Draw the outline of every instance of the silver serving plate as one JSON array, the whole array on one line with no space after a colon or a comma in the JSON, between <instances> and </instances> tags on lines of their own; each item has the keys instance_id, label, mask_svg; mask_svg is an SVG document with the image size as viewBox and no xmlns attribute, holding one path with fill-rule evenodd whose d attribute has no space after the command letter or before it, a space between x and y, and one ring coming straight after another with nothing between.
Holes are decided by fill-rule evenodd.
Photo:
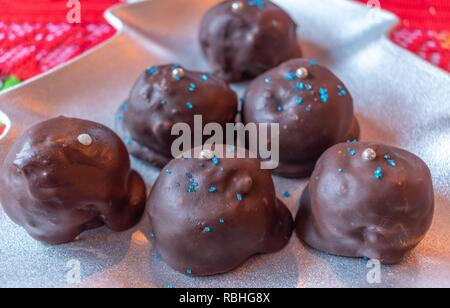
<instances>
[{"instance_id":1,"label":"silver serving plate","mask_svg":"<svg viewBox=\"0 0 450 308\"><path fill-rule=\"evenodd\" d=\"M294 234L289 245L279 253L255 257L233 272L223 275L204 278L191 278L174 271L158 258L148 238L148 222L145 218L135 229L122 233L113 233L104 228L84 233L76 243L59 246L47 246L34 241L19 227L14 225L0 209L0 287L165 287L170 284L176 287L359 287L381 286L402 287L450 287L450 79L449 75L392 44L385 35L398 22L394 15L378 10L371 10L362 5L340 0L280 0L276 2L286 9L300 25L300 39L307 56L331 68L347 85L355 99L357 114L362 127L363 139L383 142L406 148L423 158L432 170L435 187L437 208L433 227L421 244L402 265L381 267L381 284L368 284L367 275L371 270L363 260L330 256L305 247ZM218 0L153 0L116 7L107 13L107 18L119 31L115 37L79 58L0 95L0 109L10 117L12 125L10 133L0 143L0 162L11 145L26 129L37 122L59 115L79 117L101 122L113 128L115 109L125 100L135 79L149 65L171 62L177 62L191 69L208 70L195 39L202 14ZM306 182L276 178L278 192L295 214L299 196ZM134 165L143 174L150 185L156 179L157 171L135 160ZM287 190L293 195L287 199L281 195ZM236 85L235 89L242 93L244 85ZM75 273L80 265L80 281Z\"/></svg>"}]
</instances>

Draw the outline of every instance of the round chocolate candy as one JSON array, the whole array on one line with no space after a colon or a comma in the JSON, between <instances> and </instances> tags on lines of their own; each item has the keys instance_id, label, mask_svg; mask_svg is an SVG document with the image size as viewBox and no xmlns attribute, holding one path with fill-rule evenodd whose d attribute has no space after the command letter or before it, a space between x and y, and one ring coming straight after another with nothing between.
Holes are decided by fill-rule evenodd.
<instances>
[{"instance_id":1,"label":"round chocolate candy","mask_svg":"<svg viewBox=\"0 0 450 308\"><path fill-rule=\"evenodd\" d=\"M157 249L164 261L177 270L189 275L200 276L217 274L231 271L255 254L270 253L282 249L289 241L293 227L292 217L289 211L277 198L270 172L260 169L261 163L258 159L246 158L218 158L217 154L211 157L210 153L200 153L198 158L181 158L171 161L162 171L152 190L147 209L149 214Z\"/></svg>"},{"instance_id":2,"label":"round chocolate candy","mask_svg":"<svg viewBox=\"0 0 450 308\"><path fill-rule=\"evenodd\" d=\"M434 195L431 174L425 163L418 157L402 149L376 143L361 143L354 142L338 144L326 151L318 162L310 182L303 195L296 221L297 234L306 244L323 252L341 256L371 258L389 264L401 262L406 255L421 242L431 225L434 212Z\"/></svg>"},{"instance_id":3,"label":"round chocolate candy","mask_svg":"<svg viewBox=\"0 0 450 308\"><path fill-rule=\"evenodd\" d=\"M349 140L356 140L359 136L359 126L354 114L353 101L352 97L342 81L326 68L317 64L315 60L311 61L296 59L287 62L255 79L248 88L245 97L243 112L243 120L245 124L252 123L274 123L279 124L280 135L279 136L280 164L274 172L278 175L292 178L309 176L312 171L317 160L324 151L335 144Z\"/></svg>"},{"instance_id":4,"label":"round chocolate candy","mask_svg":"<svg viewBox=\"0 0 450 308\"><path fill-rule=\"evenodd\" d=\"M253 78L270 69L290 59L301 57L302 53L297 41L297 25L285 11L270 1L264 0L229 0L220 3L209 10L204 17L200 27L200 38L201 46L207 59L213 68L214 72L226 80L236 82Z\"/></svg>"},{"instance_id":5,"label":"round chocolate candy","mask_svg":"<svg viewBox=\"0 0 450 308\"><path fill-rule=\"evenodd\" d=\"M218 78L204 73L189 71L178 65L165 65L148 68L139 78L132 89L129 99L120 108L117 115L116 126L117 130L124 140L130 152L134 156L160 168L167 164L172 158L172 144L179 136L171 134L175 124L186 123L193 133L195 129L195 116L202 116L201 130L209 123L217 123L225 129L226 123L234 123L237 113L238 99L227 83ZM193 137L191 141L194 146L195 139ZM206 136L202 142L206 141Z\"/></svg>"},{"instance_id":6,"label":"round chocolate candy","mask_svg":"<svg viewBox=\"0 0 450 308\"><path fill-rule=\"evenodd\" d=\"M147 197L146 186L140 175L130 169L129 155L121 139L112 131L101 124L78 119L59 117L38 124L30 128L12 147L3 165L0 180L0 200L7 215L16 223L24 228L34 239L51 244L59 244L72 241L83 231L105 225L113 231L123 231L132 227L139 221L143 213Z\"/></svg>"}]
</instances>

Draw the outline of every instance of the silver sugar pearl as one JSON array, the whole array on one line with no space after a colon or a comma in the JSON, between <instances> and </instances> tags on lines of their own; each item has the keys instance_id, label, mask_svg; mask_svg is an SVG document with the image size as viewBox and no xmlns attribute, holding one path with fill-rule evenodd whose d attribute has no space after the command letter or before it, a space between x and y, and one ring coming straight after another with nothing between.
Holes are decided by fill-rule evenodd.
<instances>
[{"instance_id":1,"label":"silver sugar pearl","mask_svg":"<svg viewBox=\"0 0 450 308\"><path fill-rule=\"evenodd\" d=\"M242 2L238 1L237 2L233 2L231 6L231 7L234 12L238 12L242 10L244 8L244 4Z\"/></svg>"},{"instance_id":2,"label":"silver sugar pearl","mask_svg":"<svg viewBox=\"0 0 450 308\"><path fill-rule=\"evenodd\" d=\"M212 160L214 157L214 153L212 151L208 150L202 150L199 155L199 158L202 160Z\"/></svg>"},{"instance_id":3,"label":"silver sugar pearl","mask_svg":"<svg viewBox=\"0 0 450 308\"><path fill-rule=\"evenodd\" d=\"M185 70L183 68L179 67L177 68L175 68L172 72L172 74L173 78L178 80L183 78L185 75Z\"/></svg>"},{"instance_id":4,"label":"silver sugar pearl","mask_svg":"<svg viewBox=\"0 0 450 308\"><path fill-rule=\"evenodd\" d=\"M77 139L78 139L79 143L83 144L81 145L90 146L93 142L93 141L90 135L86 134L80 134Z\"/></svg>"},{"instance_id":5,"label":"silver sugar pearl","mask_svg":"<svg viewBox=\"0 0 450 308\"><path fill-rule=\"evenodd\" d=\"M309 72L306 67L302 67L298 69L297 68L296 74L299 79L305 79L309 76Z\"/></svg>"},{"instance_id":6,"label":"silver sugar pearl","mask_svg":"<svg viewBox=\"0 0 450 308\"><path fill-rule=\"evenodd\" d=\"M377 156L376 152L372 148L368 148L363 151L362 156L364 160L371 161L375 160Z\"/></svg>"}]
</instances>

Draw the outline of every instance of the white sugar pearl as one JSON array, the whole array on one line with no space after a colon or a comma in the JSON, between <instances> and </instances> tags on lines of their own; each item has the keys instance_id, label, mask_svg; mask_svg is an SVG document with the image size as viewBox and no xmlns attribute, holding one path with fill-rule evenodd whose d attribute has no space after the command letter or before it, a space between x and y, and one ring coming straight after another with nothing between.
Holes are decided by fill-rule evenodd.
<instances>
[{"instance_id":1,"label":"white sugar pearl","mask_svg":"<svg viewBox=\"0 0 450 308\"><path fill-rule=\"evenodd\" d=\"M375 160L377 156L376 152L372 148L368 148L363 151L362 156L364 160L371 161Z\"/></svg>"},{"instance_id":2,"label":"white sugar pearl","mask_svg":"<svg viewBox=\"0 0 450 308\"><path fill-rule=\"evenodd\" d=\"M208 150L202 150L199 155L199 158L203 160L210 160L214 158L214 153L212 151Z\"/></svg>"},{"instance_id":3,"label":"white sugar pearl","mask_svg":"<svg viewBox=\"0 0 450 308\"><path fill-rule=\"evenodd\" d=\"M90 135L86 134L82 134L80 135L79 135L77 139L78 139L78 140L82 145L89 146L91 145L93 141Z\"/></svg>"},{"instance_id":4,"label":"white sugar pearl","mask_svg":"<svg viewBox=\"0 0 450 308\"><path fill-rule=\"evenodd\" d=\"M177 68L175 68L172 72L172 74L173 78L177 79L181 79L185 76L185 72L183 68L179 67Z\"/></svg>"},{"instance_id":5,"label":"white sugar pearl","mask_svg":"<svg viewBox=\"0 0 450 308\"><path fill-rule=\"evenodd\" d=\"M308 68L302 67L298 69L297 68L296 74L299 79L304 79L308 77L309 75L309 73L307 69Z\"/></svg>"},{"instance_id":6,"label":"white sugar pearl","mask_svg":"<svg viewBox=\"0 0 450 308\"><path fill-rule=\"evenodd\" d=\"M231 6L232 10L236 12L240 11L242 10L244 6L242 2L238 1L237 2L233 2Z\"/></svg>"}]
</instances>

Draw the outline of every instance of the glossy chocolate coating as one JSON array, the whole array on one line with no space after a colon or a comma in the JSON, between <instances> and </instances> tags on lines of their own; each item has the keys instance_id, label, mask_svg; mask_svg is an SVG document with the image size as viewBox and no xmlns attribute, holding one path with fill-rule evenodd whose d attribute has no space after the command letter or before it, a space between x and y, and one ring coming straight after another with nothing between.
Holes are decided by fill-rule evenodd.
<instances>
[{"instance_id":1,"label":"glossy chocolate coating","mask_svg":"<svg viewBox=\"0 0 450 308\"><path fill-rule=\"evenodd\" d=\"M309 183L303 195L296 221L296 227L299 237L307 244L323 252L340 256L357 257L366 257L390 264L401 262L404 256L419 244L431 226L434 212L434 196L431 175L427 166L420 158L402 149L375 143L343 143L330 148L319 160ZM361 154L368 148L374 149L378 156L374 161L365 160Z\"/></svg>"},{"instance_id":2,"label":"glossy chocolate coating","mask_svg":"<svg viewBox=\"0 0 450 308\"><path fill-rule=\"evenodd\" d=\"M147 69L139 78L135 84L127 101L120 109L117 117L116 126L117 130L125 142L132 155L162 169L172 158L171 149L172 143L179 137L171 135L172 127L178 123L188 123L193 133L194 121L194 115L203 115L203 126L213 122L221 125L225 128L226 123L235 123L238 105L238 99L227 83L220 79L203 73L184 70L185 76L180 79L174 78L172 74L177 65L166 65Z\"/></svg>"},{"instance_id":3,"label":"glossy chocolate coating","mask_svg":"<svg viewBox=\"0 0 450 308\"><path fill-rule=\"evenodd\" d=\"M200 27L200 40L202 49L214 72L226 80L236 82L253 78L270 69L290 59L301 57L302 53L297 41L297 25L287 13L272 2L264 0L251 1L245 0L238 1L231 0L220 3L208 11L204 17ZM238 10L233 10L233 3L242 3L242 8Z\"/></svg>"},{"instance_id":4,"label":"glossy chocolate coating","mask_svg":"<svg viewBox=\"0 0 450 308\"><path fill-rule=\"evenodd\" d=\"M278 251L288 243L293 229L293 219L287 208L277 198L270 172L260 169L260 160L254 159L223 158L215 164L211 160L189 159L175 159L164 168L152 190L147 209L149 214L156 242L156 247L163 260L178 271L195 276L215 275L233 270L253 255Z\"/></svg>"},{"instance_id":5,"label":"glossy chocolate coating","mask_svg":"<svg viewBox=\"0 0 450 308\"><path fill-rule=\"evenodd\" d=\"M143 214L147 196L145 183L137 173L130 170L130 160L126 148L118 136L105 126L93 122L70 118L60 117L43 122L32 127L14 144L3 164L0 180L0 200L7 215L16 223L24 228L36 240L51 244L59 244L72 241L83 231L105 225L113 231L123 231L132 227L139 221ZM89 145L83 145L77 138L83 134L88 134L93 142Z\"/></svg>"},{"instance_id":6,"label":"glossy chocolate coating","mask_svg":"<svg viewBox=\"0 0 450 308\"><path fill-rule=\"evenodd\" d=\"M302 177L310 175L317 160L324 151L335 144L349 140L359 139L359 126L354 114L352 97L343 83L330 71L312 61L298 59L287 62L255 79L247 89L243 111L243 123L280 123L280 165L273 173L286 177ZM296 76L296 70L303 67L309 71L308 77L301 79Z\"/></svg>"}]
</instances>

